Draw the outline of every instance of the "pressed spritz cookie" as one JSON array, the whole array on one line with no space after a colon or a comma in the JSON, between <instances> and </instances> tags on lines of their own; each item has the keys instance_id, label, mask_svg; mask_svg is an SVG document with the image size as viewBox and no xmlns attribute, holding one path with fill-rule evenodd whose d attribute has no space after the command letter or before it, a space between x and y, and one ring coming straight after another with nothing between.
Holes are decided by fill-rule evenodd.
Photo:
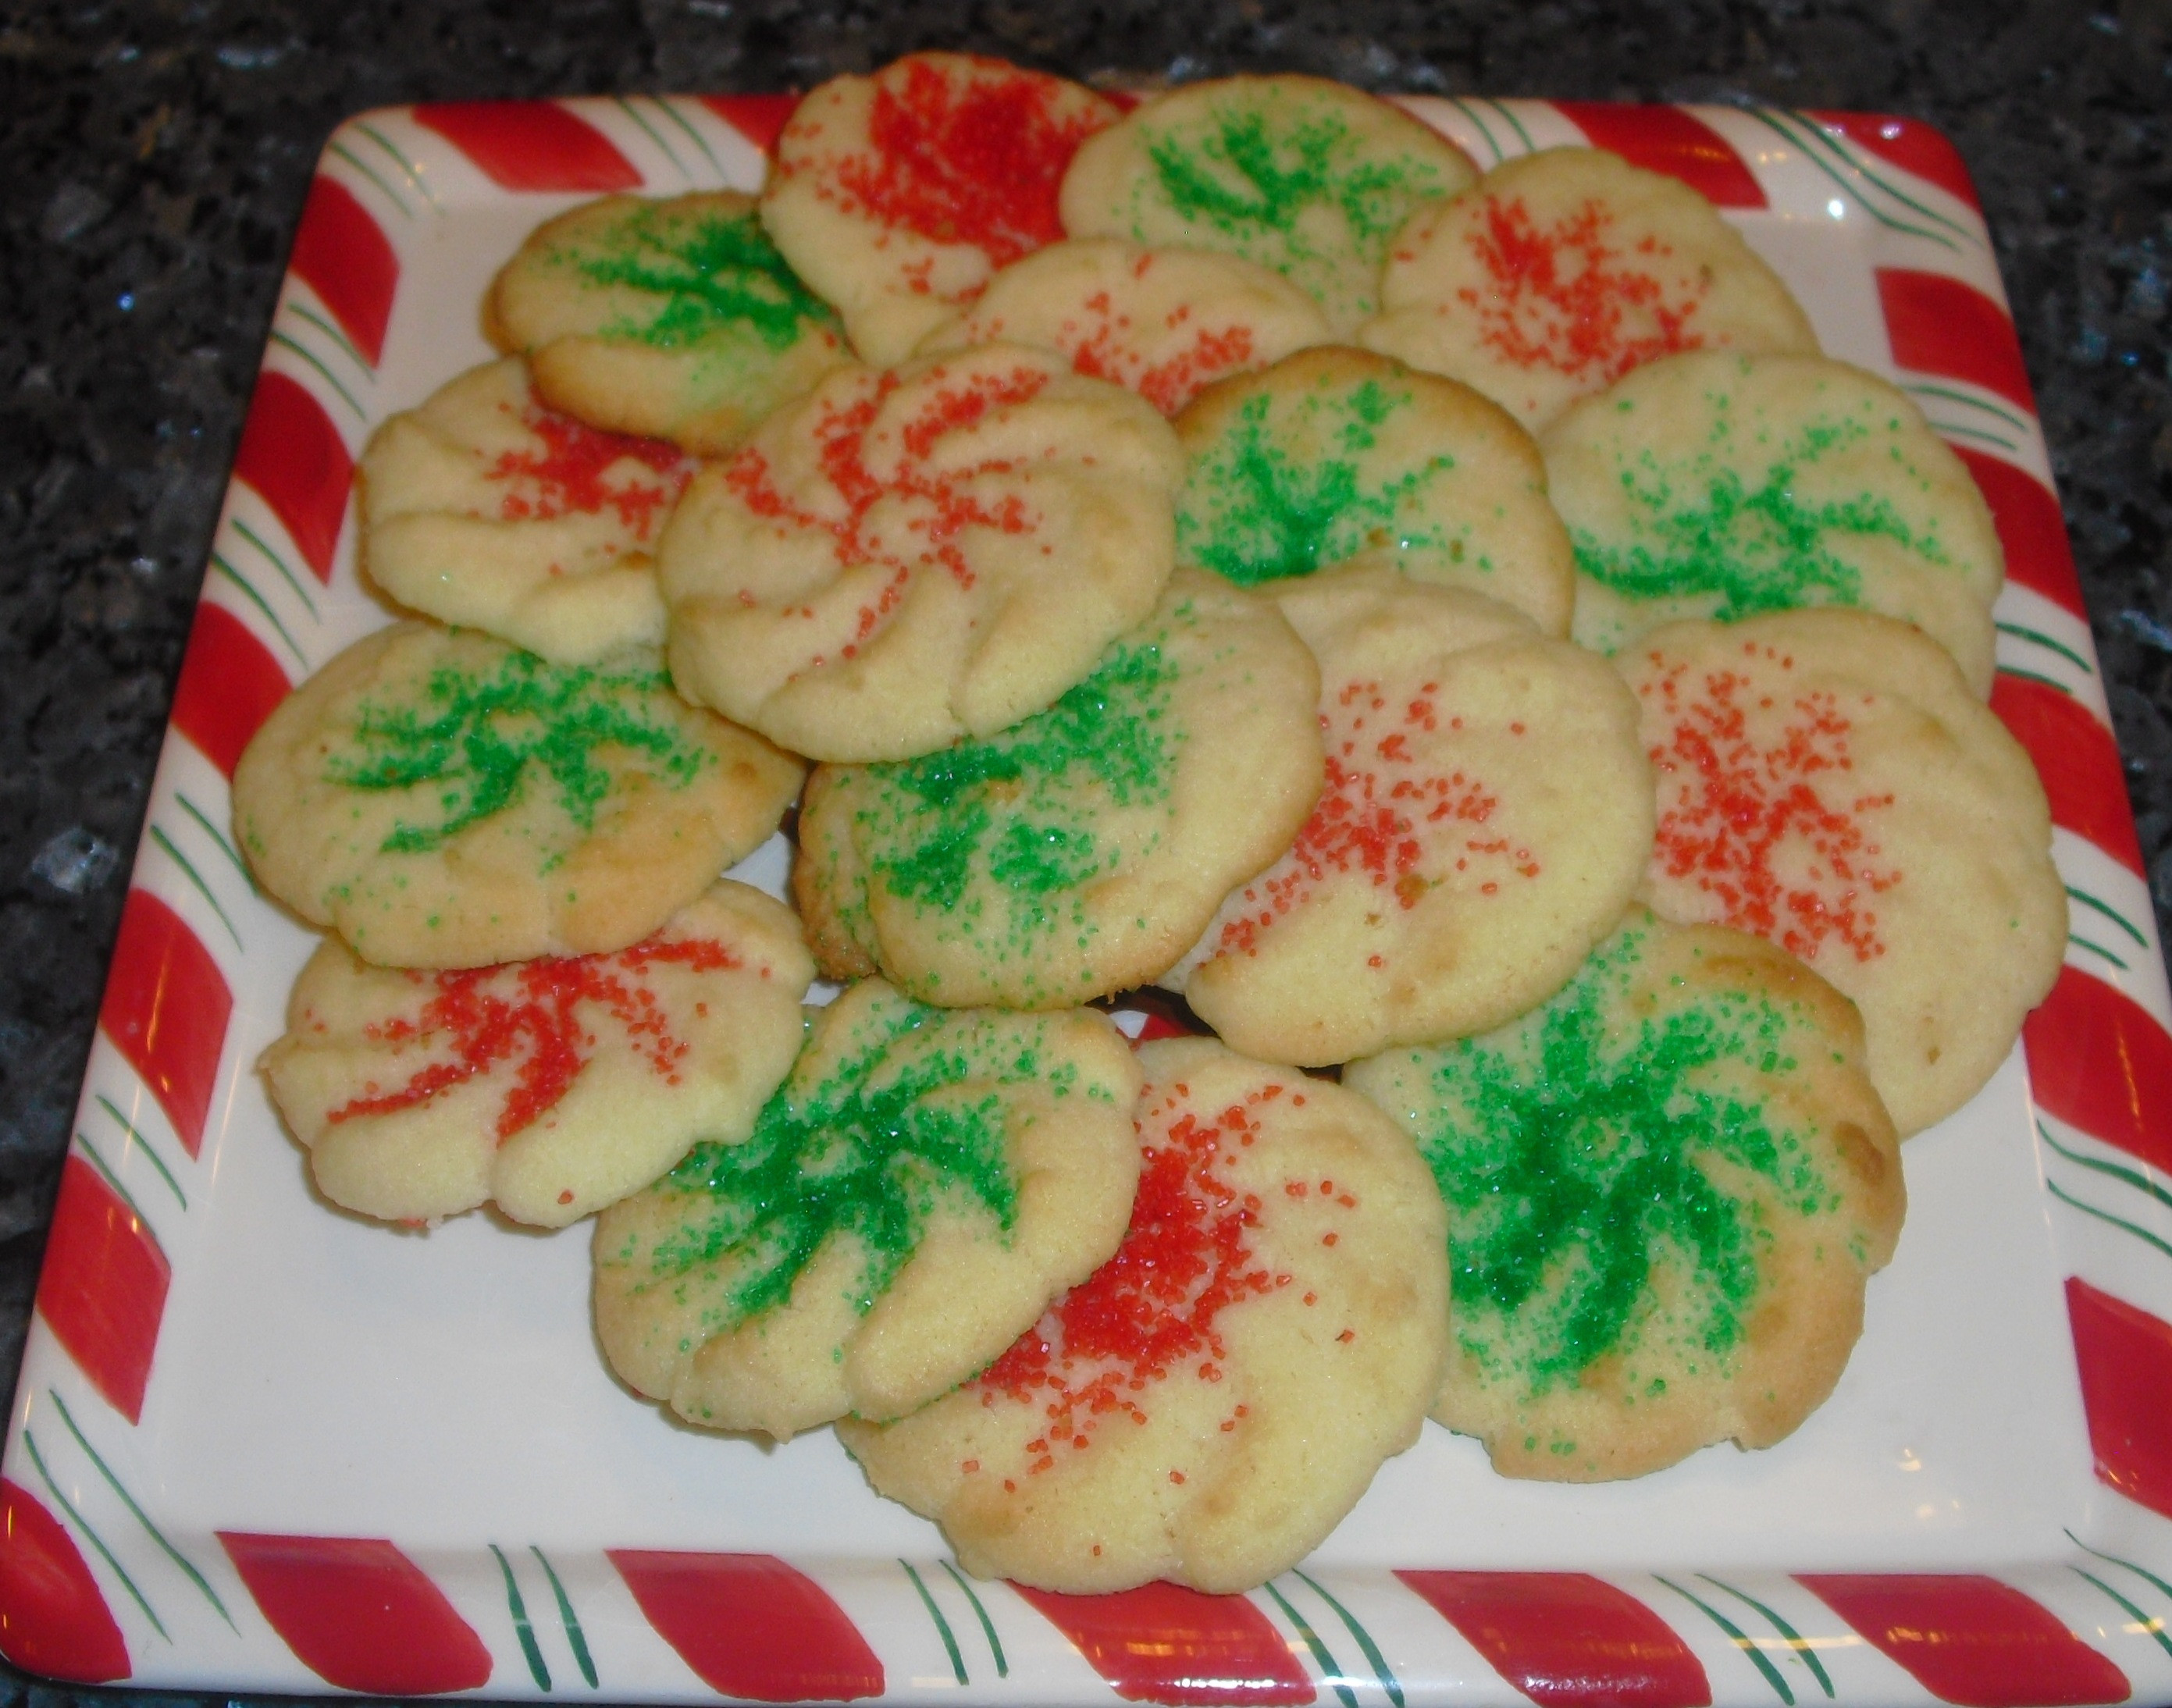
<instances>
[{"instance_id":1,"label":"pressed spritz cookie","mask_svg":"<svg viewBox=\"0 0 2172 1708\"><path fill-rule=\"evenodd\" d=\"M1237 1056L1212 1039L1172 1038L1139 1047L1146 1077L1136 1139L1143 1163L1130 1227L1115 1256L1059 1302L976 1381L895 1424L841 1423L838 1432L879 1490L937 1520L967 1571L1058 1591L1094 1594L1164 1579L1212 1593L1238 1593L1266 1581L1310 1552L1359 1499L1383 1461L1413 1443L1439 1383L1448 1336L1446 1242L1441 1202L1417 1152L1395 1125L1352 1092Z\"/></svg>"},{"instance_id":2,"label":"pressed spritz cookie","mask_svg":"<svg viewBox=\"0 0 2172 1708\"><path fill-rule=\"evenodd\" d=\"M1063 1292L1106 1259L1121 1237L1139 1173L1132 1124L1140 1070L1119 1032L1091 1010L1035 1016L924 1007L871 980L816 1012L804 1051L743 1143L702 1142L656 1185L614 1206L598 1220L594 1245L596 1332L612 1367L632 1388L707 1428L762 1431L781 1439L851 1413L890 1419L934 1399L981 1369Z\"/></svg>"},{"instance_id":3,"label":"pressed spritz cookie","mask_svg":"<svg viewBox=\"0 0 2172 1708\"><path fill-rule=\"evenodd\" d=\"M1866 1279L1893 1254L1906 1204L1897 1136L1863 1067L1863 1026L1848 1002L1782 950L1729 930L1669 926L1637 909L1548 1002L1492 1033L1432 1048L1399 1050L1347 1067L1344 1084L1374 1100L1416 1138L1448 1207L1453 1350L1433 1417L1484 1442L1496 1469L1507 1475L1586 1482L1640 1475L1719 1441L1766 1447L1788 1434L1832 1391L1862 1328Z\"/></svg>"},{"instance_id":4,"label":"pressed spritz cookie","mask_svg":"<svg viewBox=\"0 0 2172 1708\"><path fill-rule=\"evenodd\" d=\"M372 967L329 940L305 966L289 998L287 1031L260 1064L287 1126L308 1150L318 1187L341 1206L385 1221L430 1221L492 1202L516 1222L560 1227L651 1183L701 1137L727 1144L742 1139L798 1055L812 964L791 911L759 891L722 880L637 945L610 953L433 972Z\"/></svg>"},{"instance_id":5,"label":"pressed spritz cookie","mask_svg":"<svg viewBox=\"0 0 2172 1708\"><path fill-rule=\"evenodd\" d=\"M681 701L651 654L594 669L556 666L481 635L406 623L378 631L341 653L278 706L245 750L234 777L235 835L262 888L311 924L336 930L363 959L379 965L449 968L621 949L645 937L773 832L804 776L800 763L755 735Z\"/></svg>"}]
</instances>

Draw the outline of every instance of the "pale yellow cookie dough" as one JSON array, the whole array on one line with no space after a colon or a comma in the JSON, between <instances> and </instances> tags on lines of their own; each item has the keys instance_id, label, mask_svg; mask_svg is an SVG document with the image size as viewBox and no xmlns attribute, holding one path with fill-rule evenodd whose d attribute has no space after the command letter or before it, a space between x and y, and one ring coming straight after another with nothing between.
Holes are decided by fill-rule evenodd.
<instances>
[{"instance_id":1,"label":"pale yellow cookie dough","mask_svg":"<svg viewBox=\"0 0 2172 1708\"><path fill-rule=\"evenodd\" d=\"M409 622L374 632L335 658L275 709L244 754L233 780L235 836L262 889L311 924L336 930L363 959L384 966L472 967L543 956L614 952L642 939L772 833L804 776L800 763L749 732L683 703L649 654L596 669L555 666L486 636Z\"/></svg>"},{"instance_id":2,"label":"pale yellow cookie dough","mask_svg":"<svg viewBox=\"0 0 2172 1708\"><path fill-rule=\"evenodd\" d=\"M1304 350L1265 371L1220 383L1201 395L1176 421L1187 464L1175 515L1178 558L1247 586L1266 585L1353 560L1394 564L1415 579L1472 588L1518 608L1549 635L1567 634L1574 593L1570 540L1547 496L1546 470L1535 443L1503 410L1467 387L1347 346Z\"/></svg>"},{"instance_id":3,"label":"pale yellow cookie dough","mask_svg":"<svg viewBox=\"0 0 2172 1708\"><path fill-rule=\"evenodd\" d=\"M559 663L590 664L631 647L661 647L665 619L651 555L664 520L692 472L692 462L664 443L604 432L546 407L535 397L524 363L509 357L470 371L441 388L420 408L393 416L374 434L359 467L363 569L378 587L401 604L447 623L484 631Z\"/></svg>"},{"instance_id":4,"label":"pale yellow cookie dough","mask_svg":"<svg viewBox=\"0 0 2172 1708\"><path fill-rule=\"evenodd\" d=\"M594 1240L596 1334L613 1368L632 1388L702 1426L788 1437L848 1414L890 1419L936 1399L986 1366L1056 1298L1107 1258L1122 1236L1138 1174L1132 1125L1140 1068L1114 1024L1091 1010L1033 1016L922 1007L871 980L815 1012L806 1048L744 1144L699 1144L670 1174L600 1217Z\"/></svg>"},{"instance_id":5,"label":"pale yellow cookie dough","mask_svg":"<svg viewBox=\"0 0 2172 1708\"><path fill-rule=\"evenodd\" d=\"M1582 1482L1641 1476L1722 1440L1760 1448L1783 1438L1832 1392L1862 1328L1866 1279L1892 1256L1906 1206L1897 1136L1863 1067L1863 1024L1847 1000L1786 953L1734 931L1666 925L1638 908L1547 1003L1488 1034L1351 1064L1343 1082L1393 1115L1417 1141L1447 1203L1454 1348L1433 1417L1481 1441L1504 1475Z\"/></svg>"},{"instance_id":6,"label":"pale yellow cookie dough","mask_svg":"<svg viewBox=\"0 0 2172 1708\"><path fill-rule=\"evenodd\" d=\"M1070 1593L1108 1593L1161 1579L1218 1594L1253 1588L1310 1553L1356 1502L1384 1460L1414 1442L1441 1378L1448 1325L1446 1235L1440 1200L1417 1153L1393 1124L1352 1092L1238 1056L1212 1039L1184 1038L1142 1045L1138 1205L1117 1255L1052 1309L976 1382L895 1424L841 1423L838 1433L878 1490L938 1521L965 1571Z\"/></svg>"},{"instance_id":7,"label":"pale yellow cookie dough","mask_svg":"<svg viewBox=\"0 0 2172 1708\"><path fill-rule=\"evenodd\" d=\"M1049 709L996 736L895 765L820 769L801 814L794 889L826 973L851 976L870 957L900 986L927 1002L1035 1008L1068 1006L1155 980L1192 943L1230 887L1254 876L1283 851L1312 808L1322 780L1313 656L1271 604L1195 570L1176 575L1153 617L1114 644L1094 672Z\"/></svg>"},{"instance_id":8,"label":"pale yellow cookie dough","mask_svg":"<svg viewBox=\"0 0 2172 1708\"><path fill-rule=\"evenodd\" d=\"M306 965L288 999L287 1031L259 1062L287 1127L306 1148L319 1190L340 1206L384 1221L433 1221L490 1202L519 1222L561 1227L650 1184L700 1139L732 1144L751 1132L756 1112L784 1077L802 1044L802 1000L814 971L792 912L760 891L723 879L638 944L614 953L430 973L370 967L332 939Z\"/></svg>"},{"instance_id":9,"label":"pale yellow cookie dough","mask_svg":"<svg viewBox=\"0 0 2172 1708\"><path fill-rule=\"evenodd\" d=\"M1476 594L1413 583L1390 569L1350 568L1281 585L1277 601L1320 662L1328 784L1291 850L1259 877L1234 889L1173 979L1198 1015L1234 1047L1266 1059L1316 1066L1489 1029L1555 991L1619 918L1642 874L1652 844L1652 781L1640 750L1636 704L1597 654L1535 633L1519 614Z\"/></svg>"},{"instance_id":10,"label":"pale yellow cookie dough","mask_svg":"<svg viewBox=\"0 0 2172 1708\"><path fill-rule=\"evenodd\" d=\"M1498 165L1456 199L1419 211L1395 239L1381 276L1379 314L1358 331L1358 341L1413 365L1471 384L1537 432L1579 397L1602 389L1641 363L1696 348L1814 355L1820 348L1809 320L1778 277L1702 197L1675 178L1641 169L1601 149L1551 148Z\"/></svg>"},{"instance_id":11,"label":"pale yellow cookie dough","mask_svg":"<svg viewBox=\"0 0 2172 1708\"><path fill-rule=\"evenodd\" d=\"M1314 298L1337 335L1346 335L1376 311L1380 269L1391 238L1418 207L1467 188L1476 170L1455 145L1393 105L1347 86L1306 75L1237 76L1187 85L1157 97L1081 147L1062 186L1062 224L1071 237L1120 237L1159 247L1180 245L1234 254L1279 272Z\"/></svg>"},{"instance_id":12,"label":"pale yellow cookie dough","mask_svg":"<svg viewBox=\"0 0 2172 1708\"><path fill-rule=\"evenodd\" d=\"M1994 664L1992 605L2003 581L2003 553L1989 509L1967 470L1906 395L1868 373L1823 357L1702 352L1658 360L1573 407L1542 435L1551 494L1574 540L1578 572L1573 634L1580 643L1612 653L1660 624L1698 616L1728 621L1773 610L1826 605L1867 609L1911 621L1948 648L1979 696L1988 695Z\"/></svg>"},{"instance_id":13,"label":"pale yellow cookie dough","mask_svg":"<svg viewBox=\"0 0 2172 1708\"><path fill-rule=\"evenodd\" d=\"M1083 86L990 58L923 51L897 60L871 76L841 76L816 87L797 107L778 140L761 213L776 244L800 276L841 314L853 346L865 361L881 367L903 361L930 330L979 294L996 270L1062 236L1056 196L1079 142L1119 118L1116 107Z\"/></svg>"},{"instance_id":14,"label":"pale yellow cookie dough","mask_svg":"<svg viewBox=\"0 0 2172 1708\"><path fill-rule=\"evenodd\" d=\"M669 612L671 670L680 690L809 757L841 762L910 758L965 736L985 737L1046 707L1090 671L1110 642L1153 610L1173 567L1171 496L1182 474L1175 433L1149 404L1120 387L1076 375L1054 352L994 345L920 360L888 372L849 368L768 419L735 456L697 475L666 530L659 551L659 579Z\"/></svg>"},{"instance_id":15,"label":"pale yellow cookie dough","mask_svg":"<svg viewBox=\"0 0 2172 1708\"><path fill-rule=\"evenodd\" d=\"M753 196L723 190L656 199L616 194L580 206L539 226L498 274L486 303L487 329L501 348L530 356L540 393L553 406L610 431L662 438L704 455L726 453L756 420L851 357L833 314L793 272L764 230Z\"/></svg>"},{"instance_id":16,"label":"pale yellow cookie dough","mask_svg":"<svg viewBox=\"0 0 2172 1708\"><path fill-rule=\"evenodd\" d=\"M1642 738L1658 781L1659 824L1644 893L1668 919L1729 925L1771 940L1803 959L1863 1010L1870 1075L1904 1137L1942 1120L1970 1098L2009 1052L2024 1015L2049 991L2067 939L2067 895L2051 857L2051 828L2043 791L2027 754L1975 696L1945 651L1908 624L1860 610L1818 610L1778 613L1728 626L1689 621L1652 631L1616 658L1642 706Z\"/></svg>"},{"instance_id":17,"label":"pale yellow cookie dough","mask_svg":"<svg viewBox=\"0 0 2172 1708\"><path fill-rule=\"evenodd\" d=\"M1114 239L1083 239L1054 244L1000 271L970 309L933 330L919 346L922 355L997 341L1055 349L1070 358L1076 371L1122 384L1173 416L1207 385L1233 374L1265 368L1301 348L1329 341L1330 332L1321 311L1306 293L1271 271L1235 255L1181 248L1152 249Z\"/></svg>"}]
</instances>

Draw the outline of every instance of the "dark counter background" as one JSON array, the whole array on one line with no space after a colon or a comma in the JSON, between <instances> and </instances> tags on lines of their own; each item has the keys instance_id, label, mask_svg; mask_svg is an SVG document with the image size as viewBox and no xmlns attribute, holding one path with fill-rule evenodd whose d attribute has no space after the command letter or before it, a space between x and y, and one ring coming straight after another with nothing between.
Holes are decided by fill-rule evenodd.
<instances>
[{"instance_id":1,"label":"dark counter background","mask_svg":"<svg viewBox=\"0 0 2172 1708\"><path fill-rule=\"evenodd\" d=\"M1239 70L1308 70L1380 90L1770 104L1890 111L1932 121L1956 141L1981 188L2065 503L2164 935L2172 936L2172 0L1959 6L1912 0L1702 0L1685 4L1139 0L1073 6L907 0L887 8L813 0L447 0L441 5L246 4L12 4L0 17L0 1395L11 1391L68 1126L180 657L231 456L314 158L330 128L354 110L421 99L801 89L920 47L965 47L1078 76L1125 70L1185 80ZM32 1684L0 1662L0 1702L232 1700L64 1689Z\"/></svg>"}]
</instances>

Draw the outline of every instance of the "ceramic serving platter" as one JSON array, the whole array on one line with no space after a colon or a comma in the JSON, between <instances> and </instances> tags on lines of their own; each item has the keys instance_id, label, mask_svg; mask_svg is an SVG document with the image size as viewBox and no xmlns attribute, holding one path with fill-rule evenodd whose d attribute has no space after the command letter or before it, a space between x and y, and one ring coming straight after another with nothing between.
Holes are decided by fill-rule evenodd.
<instances>
[{"instance_id":1,"label":"ceramic serving platter","mask_svg":"<svg viewBox=\"0 0 2172 1708\"><path fill-rule=\"evenodd\" d=\"M246 739L291 685L387 615L356 581L350 471L372 427L487 355L477 304L491 274L535 223L598 192L757 185L788 99L644 99L392 108L351 121L330 140L304 212L185 657L65 1170L0 1480L0 1652L34 1673L153 1685L573 1699L1337 1704L2061 1704L2172 1700L2172 1008L2099 677L2024 369L1973 190L1951 146L1916 123L1859 115L1414 99L1406 105L1486 164L1537 148L1592 140L1693 183L1787 278L1830 352L1894 379L1918 400L1982 485L2008 553L1994 706L2043 771L2073 907L2066 969L2010 1060L1970 1106L1906 1147L1911 1211L1896 1261L1870 1284L1868 1328L1834 1399L1785 1443L1756 1455L1720 1448L1632 1485L1546 1487L1497 1479L1476 1444L1430 1426L1309 1560L1250 1594L1056 1597L965 1577L932 1526L874 1496L827 1431L772 1448L677 1427L607 1375L589 1331L586 1228L538 1235L476 1215L406 1235L336 1213L316 1198L253 1070L314 939L254 894L228 831L228 778ZM740 874L778 888L787 857L780 838Z\"/></svg>"}]
</instances>

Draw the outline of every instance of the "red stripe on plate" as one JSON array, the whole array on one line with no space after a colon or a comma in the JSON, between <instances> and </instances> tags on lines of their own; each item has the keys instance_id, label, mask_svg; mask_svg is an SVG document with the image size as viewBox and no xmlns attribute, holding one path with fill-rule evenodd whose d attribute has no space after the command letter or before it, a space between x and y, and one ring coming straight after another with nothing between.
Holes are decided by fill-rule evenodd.
<instances>
[{"instance_id":1,"label":"red stripe on plate","mask_svg":"<svg viewBox=\"0 0 2172 1708\"><path fill-rule=\"evenodd\" d=\"M1917 121L1890 115L1813 110L1805 115L1824 128L1843 136L1867 151L1939 188L1981 212L1981 202L1965 163L1951 141L1938 129Z\"/></svg>"},{"instance_id":2,"label":"red stripe on plate","mask_svg":"<svg viewBox=\"0 0 2172 1708\"><path fill-rule=\"evenodd\" d=\"M498 186L514 191L577 191L599 193L639 188L642 175L601 132L562 105L546 100L479 100L417 105L410 110L417 122L445 137Z\"/></svg>"},{"instance_id":3,"label":"red stripe on plate","mask_svg":"<svg viewBox=\"0 0 2172 1708\"><path fill-rule=\"evenodd\" d=\"M1571 1573L1435 1571L1400 1571L1395 1575L1439 1612L1511 1684L1545 1708L1701 1708L1712 1700L1702 1664L1669 1625L1643 1603L1594 1576Z\"/></svg>"},{"instance_id":4,"label":"red stripe on plate","mask_svg":"<svg viewBox=\"0 0 2172 1708\"><path fill-rule=\"evenodd\" d=\"M87 1378L111 1405L133 1425L139 1421L171 1276L169 1262L151 1230L98 1173L78 1156L67 1156L46 1245L35 1308Z\"/></svg>"},{"instance_id":5,"label":"red stripe on plate","mask_svg":"<svg viewBox=\"0 0 2172 1708\"><path fill-rule=\"evenodd\" d=\"M1995 300L1962 281L1945 275L1902 269L1879 268L1875 275L1895 362L1903 370L1960 380L1995 392L2033 414L2033 395L2012 321Z\"/></svg>"},{"instance_id":6,"label":"red stripe on plate","mask_svg":"<svg viewBox=\"0 0 2172 1708\"><path fill-rule=\"evenodd\" d=\"M277 514L290 538L321 581L328 583L352 484L352 460L337 430L321 406L302 384L280 372L266 369L260 376L235 455L234 474L253 487Z\"/></svg>"},{"instance_id":7,"label":"red stripe on plate","mask_svg":"<svg viewBox=\"0 0 2172 1708\"><path fill-rule=\"evenodd\" d=\"M31 1495L13 1481L0 1478L0 1655L27 1672L46 1678L78 1683L103 1683L130 1677L132 1668L124 1639L79 1551L61 1523Z\"/></svg>"},{"instance_id":8,"label":"red stripe on plate","mask_svg":"<svg viewBox=\"0 0 2172 1708\"><path fill-rule=\"evenodd\" d=\"M779 137L802 97L796 94L703 96L701 103L765 154L773 153Z\"/></svg>"},{"instance_id":9,"label":"red stripe on plate","mask_svg":"<svg viewBox=\"0 0 2172 1708\"><path fill-rule=\"evenodd\" d=\"M2172 1324L2075 1277L2065 1283L2068 1310L2096 1474L2099 1480L2154 1512L2172 1517Z\"/></svg>"},{"instance_id":10,"label":"red stripe on plate","mask_svg":"<svg viewBox=\"0 0 2172 1708\"><path fill-rule=\"evenodd\" d=\"M2117 1665L2082 1641L2051 1611L2008 1584L1975 1574L1798 1575L1798 1578L1849 1625L1942 1700L1973 1708L2064 1708L2064 1705L2123 1703L2131 1694L2131 1684Z\"/></svg>"},{"instance_id":11,"label":"red stripe on plate","mask_svg":"<svg viewBox=\"0 0 2172 1708\"><path fill-rule=\"evenodd\" d=\"M158 1098L191 1157L200 1152L232 1004L231 992L222 973L196 934L166 904L142 889L128 892L99 1015L99 1025Z\"/></svg>"},{"instance_id":12,"label":"red stripe on plate","mask_svg":"<svg viewBox=\"0 0 2172 1708\"><path fill-rule=\"evenodd\" d=\"M1242 1595L1212 1595L1162 1582L1132 1590L1102 1595L1067 1595L1013 1585L1017 1593L1050 1620L1121 1699L1189 1708L1189 1705L1271 1705L1312 1703L1317 1688L1290 1653L1290 1646L1255 1605Z\"/></svg>"},{"instance_id":13,"label":"red stripe on plate","mask_svg":"<svg viewBox=\"0 0 2172 1708\"><path fill-rule=\"evenodd\" d=\"M377 222L344 185L323 175L313 180L290 256L290 270L310 286L373 368L379 363L399 279L399 260Z\"/></svg>"},{"instance_id":14,"label":"red stripe on plate","mask_svg":"<svg viewBox=\"0 0 2172 1708\"><path fill-rule=\"evenodd\" d=\"M479 1688L491 1680L491 1652L433 1582L389 1540L220 1532L218 1539L265 1618L303 1664L336 1688L379 1695L431 1695Z\"/></svg>"},{"instance_id":15,"label":"red stripe on plate","mask_svg":"<svg viewBox=\"0 0 2172 1708\"><path fill-rule=\"evenodd\" d=\"M1555 102L1555 105L1596 146L1613 152L1641 169L1675 177L1718 207L1750 209L1769 205L1761 185L1736 150L1706 123L1681 109L1668 105L1592 102Z\"/></svg>"},{"instance_id":16,"label":"red stripe on plate","mask_svg":"<svg viewBox=\"0 0 2172 1708\"><path fill-rule=\"evenodd\" d=\"M171 716L173 724L230 780L244 750L269 715L292 690L288 679L269 650L229 610L207 601L199 604L176 686Z\"/></svg>"},{"instance_id":17,"label":"red stripe on plate","mask_svg":"<svg viewBox=\"0 0 2172 1708\"><path fill-rule=\"evenodd\" d=\"M2061 508L2054 494L2035 476L1994 456L1955 443L1950 446L1968 470L1991 511L2003 551L2008 578L2047 598L2077 617L2086 620L2086 608Z\"/></svg>"},{"instance_id":18,"label":"red stripe on plate","mask_svg":"<svg viewBox=\"0 0 2172 1708\"><path fill-rule=\"evenodd\" d=\"M852 1700L881 1695L885 1688L883 1664L849 1617L816 1582L777 1558L767 1555L610 1550L606 1552L651 1625L709 1687L724 1695L775 1702Z\"/></svg>"},{"instance_id":19,"label":"red stripe on plate","mask_svg":"<svg viewBox=\"0 0 2172 1708\"><path fill-rule=\"evenodd\" d=\"M2030 755L2045 787L2053 823L2088 840L2140 877L2147 875L2115 739L2086 705L2050 685L2002 672L1994 678L1989 706Z\"/></svg>"},{"instance_id":20,"label":"red stripe on plate","mask_svg":"<svg viewBox=\"0 0 2172 1708\"><path fill-rule=\"evenodd\" d=\"M2023 1027L2033 1098L2040 1109L2164 1172L2172 1173L2172 1039L2153 1015L2110 985L2070 965L2062 967L2050 996L2027 1018Z\"/></svg>"}]
</instances>

